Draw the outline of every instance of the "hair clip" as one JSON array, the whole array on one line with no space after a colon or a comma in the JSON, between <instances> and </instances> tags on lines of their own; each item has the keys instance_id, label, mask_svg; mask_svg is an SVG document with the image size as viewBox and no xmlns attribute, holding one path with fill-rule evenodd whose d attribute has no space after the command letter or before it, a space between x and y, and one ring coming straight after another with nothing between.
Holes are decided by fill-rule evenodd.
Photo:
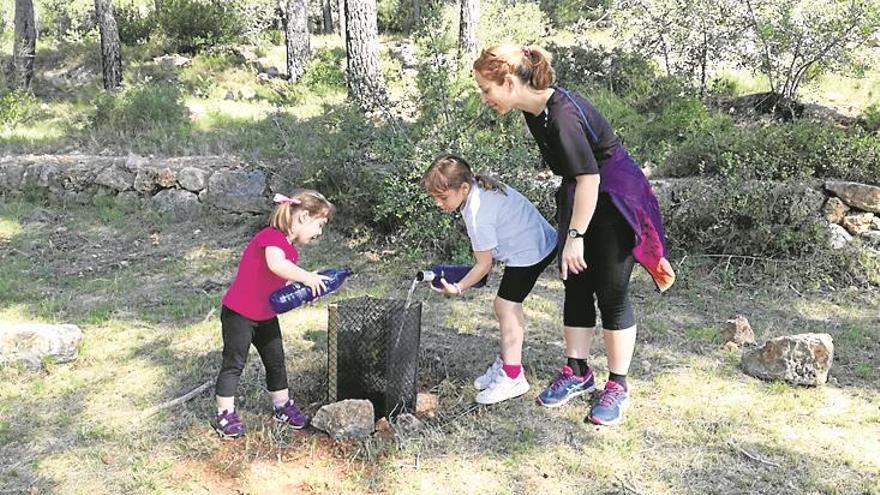
<instances>
[{"instance_id":1,"label":"hair clip","mask_svg":"<svg viewBox=\"0 0 880 495\"><path fill-rule=\"evenodd\" d=\"M285 204L300 205L302 201L298 200L300 199L288 197L282 194L276 193L273 198L274 203Z\"/></svg>"}]
</instances>

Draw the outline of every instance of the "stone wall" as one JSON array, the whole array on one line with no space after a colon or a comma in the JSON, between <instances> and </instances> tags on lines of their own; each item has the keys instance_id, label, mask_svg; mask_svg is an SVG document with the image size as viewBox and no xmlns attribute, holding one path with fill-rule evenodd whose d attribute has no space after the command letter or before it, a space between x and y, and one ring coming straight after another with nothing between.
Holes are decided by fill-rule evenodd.
<instances>
[{"instance_id":1,"label":"stone wall","mask_svg":"<svg viewBox=\"0 0 880 495\"><path fill-rule=\"evenodd\" d=\"M28 155L0 158L0 195L35 189L47 190L50 196L86 204L96 195L115 196L122 200L133 199L148 200L155 209L186 215L198 214L206 207L232 213L264 213L269 206L268 196L272 191L268 173L260 168L246 166L234 158L221 156L200 156L169 158L151 158L131 154L127 157L83 155Z\"/></svg>"},{"instance_id":2,"label":"stone wall","mask_svg":"<svg viewBox=\"0 0 880 495\"><path fill-rule=\"evenodd\" d=\"M188 216L199 214L206 206L215 212L262 214L271 206L269 198L273 192L289 192L290 185L263 169L246 165L231 157L221 156L196 156L172 158L152 158L131 154L126 157L82 155L25 155L0 158L0 194L9 194L35 188L47 190L51 195L87 204L97 195L111 195L123 200L147 200L158 210ZM783 183L769 184L757 183L755 187L777 187L777 193L792 197L792 207L806 208L817 213L817 219L826 218L831 246L842 247L857 237L868 247L880 250L880 187L849 182L829 180L805 187ZM652 181L662 206L670 202L676 190L691 188L699 185L699 178L661 179Z\"/></svg>"}]
</instances>

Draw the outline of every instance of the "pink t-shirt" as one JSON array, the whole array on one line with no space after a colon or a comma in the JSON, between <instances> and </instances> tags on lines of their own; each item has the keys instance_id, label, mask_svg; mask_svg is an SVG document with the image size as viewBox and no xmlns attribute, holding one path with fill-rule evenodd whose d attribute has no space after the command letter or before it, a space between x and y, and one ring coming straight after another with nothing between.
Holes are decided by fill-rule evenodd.
<instances>
[{"instance_id":1,"label":"pink t-shirt","mask_svg":"<svg viewBox=\"0 0 880 495\"><path fill-rule=\"evenodd\" d=\"M286 258L296 264L298 260L298 252L282 232L272 227L266 227L255 235L245 248L235 278L222 300L223 305L249 319L257 321L267 320L277 316L268 302L271 293L287 284L287 280L274 274L269 268L265 256L265 247L274 246L283 250Z\"/></svg>"}]
</instances>

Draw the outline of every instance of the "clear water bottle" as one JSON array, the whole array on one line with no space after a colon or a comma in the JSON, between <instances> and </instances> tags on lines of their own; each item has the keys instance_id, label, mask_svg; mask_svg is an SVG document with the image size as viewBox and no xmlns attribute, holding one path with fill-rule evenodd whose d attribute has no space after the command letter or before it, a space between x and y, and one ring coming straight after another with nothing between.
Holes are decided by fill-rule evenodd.
<instances>
[{"instance_id":1,"label":"clear water bottle","mask_svg":"<svg viewBox=\"0 0 880 495\"><path fill-rule=\"evenodd\" d=\"M316 297L310 288L300 283L293 283L274 291L270 297L270 304L275 312L279 314L289 311L315 299ZM329 280L325 280L326 291L321 293L319 297L327 295L336 291L353 272L350 268L347 267L339 269L330 269L318 271L318 274L329 277Z\"/></svg>"},{"instance_id":2,"label":"clear water bottle","mask_svg":"<svg viewBox=\"0 0 880 495\"><path fill-rule=\"evenodd\" d=\"M472 266L464 265L441 264L432 266L429 270L416 272L416 280L430 282L435 288L442 289L443 285L440 280L444 279L447 283L452 284L460 282L472 268ZM473 288L479 288L484 286L488 278L488 274L471 287Z\"/></svg>"}]
</instances>

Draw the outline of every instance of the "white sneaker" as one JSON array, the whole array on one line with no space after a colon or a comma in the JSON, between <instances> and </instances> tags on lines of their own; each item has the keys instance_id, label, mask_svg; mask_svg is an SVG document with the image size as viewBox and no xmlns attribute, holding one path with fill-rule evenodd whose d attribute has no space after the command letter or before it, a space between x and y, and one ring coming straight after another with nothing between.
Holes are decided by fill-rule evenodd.
<instances>
[{"instance_id":1,"label":"white sneaker","mask_svg":"<svg viewBox=\"0 0 880 495\"><path fill-rule=\"evenodd\" d=\"M525 377L524 370L521 370L519 376L513 379L509 378L503 370L499 370L489 387L478 393L475 399L477 403L486 405L493 404L517 397L526 393L530 387Z\"/></svg>"},{"instance_id":2,"label":"white sneaker","mask_svg":"<svg viewBox=\"0 0 880 495\"><path fill-rule=\"evenodd\" d=\"M476 378L473 383L475 388L479 391L484 390L490 386L499 371L503 365L503 361L501 360L500 356L496 356L495 360L487 369L484 374Z\"/></svg>"}]
</instances>

